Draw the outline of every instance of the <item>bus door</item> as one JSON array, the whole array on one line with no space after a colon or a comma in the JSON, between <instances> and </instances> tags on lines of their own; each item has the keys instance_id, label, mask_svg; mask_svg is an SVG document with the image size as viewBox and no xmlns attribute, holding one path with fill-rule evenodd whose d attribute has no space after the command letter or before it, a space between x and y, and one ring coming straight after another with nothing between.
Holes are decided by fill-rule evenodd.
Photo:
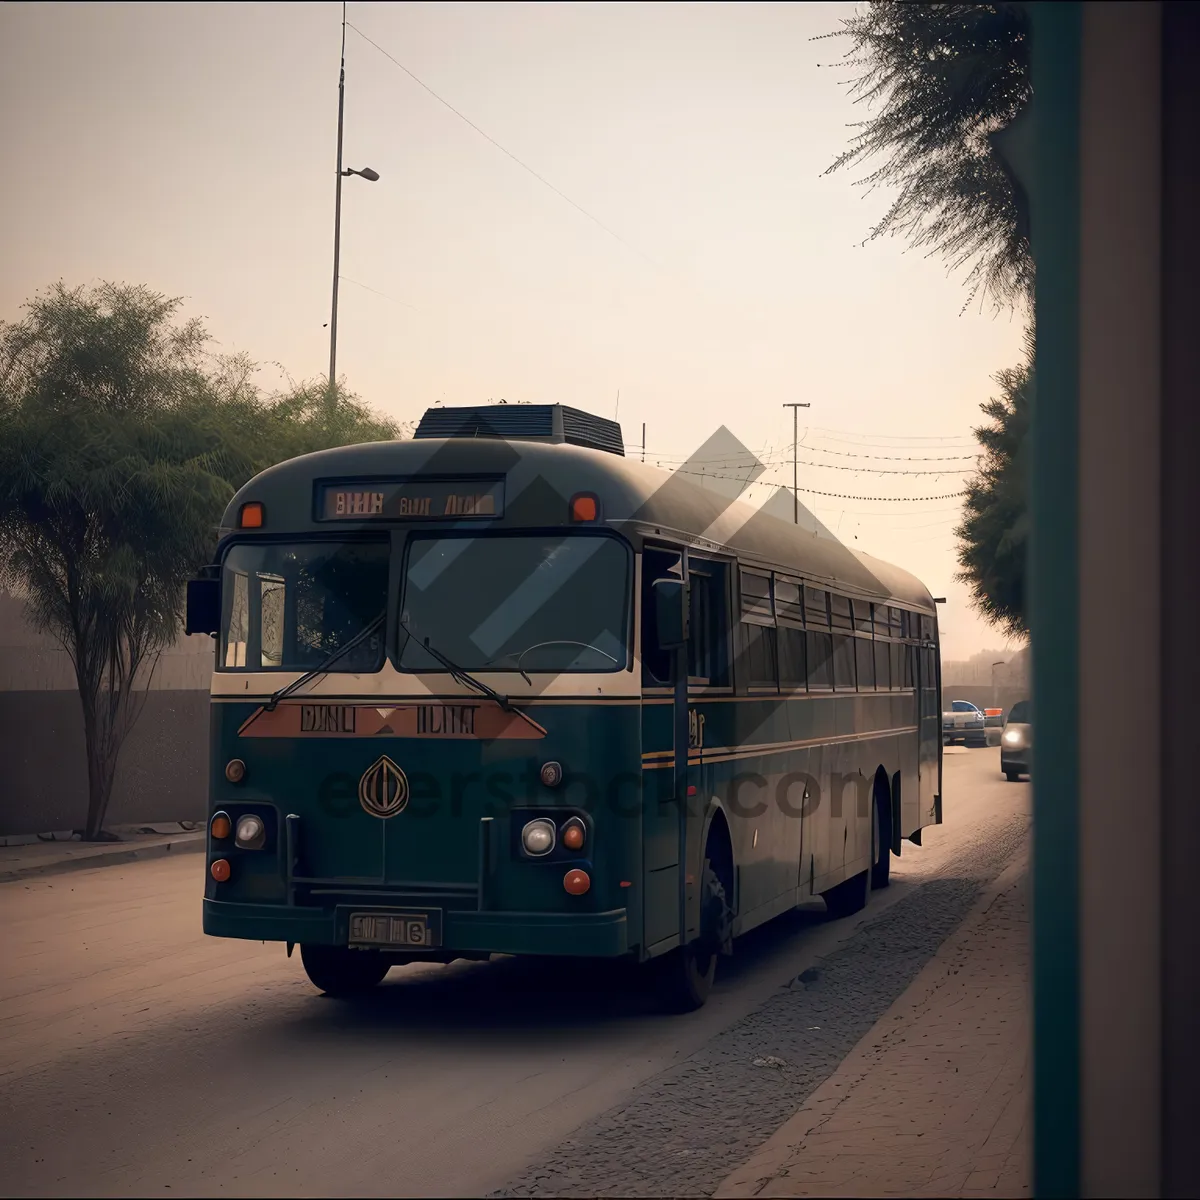
<instances>
[{"instance_id":1,"label":"bus door","mask_svg":"<svg viewBox=\"0 0 1200 1200\"><path fill-rule=\"evenodd\" d=\"M680 872L679 868L680 814L677 791L682 789L685 800L691 772L684 768L681 779L676 755L678 735L681 731L686 754L689 721L685 680L681 682L676 667L680 656L678 648L663 644L658 625L659 602L654 584L659 581L683 582L683 553L677 548L647 546L640 560L639 600L642 683L642 824L644 887L644 918L643 945L649 950L678 938L680 923Z\"/></svg>"}]
</instances>

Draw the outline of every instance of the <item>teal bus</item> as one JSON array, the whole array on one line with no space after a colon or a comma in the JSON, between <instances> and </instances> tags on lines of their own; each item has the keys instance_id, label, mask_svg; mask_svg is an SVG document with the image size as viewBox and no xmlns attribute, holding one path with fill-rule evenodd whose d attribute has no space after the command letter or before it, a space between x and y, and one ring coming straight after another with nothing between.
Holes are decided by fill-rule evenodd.
<instances>
[{"instance_id":1,"label":"teal bus","mask_svg":"<svg viewBox=\"0 0 1200 1200\"><path fill-rule=\"evenodd\" d=\"M392 965L508 955L627 960L678 1010L705 1003L718 963L742 934L817 896L834 916L856 913L889 878L891 857L941 819L940 673L935 602L913 576L745 504L625 457L618 425L559 404L430 409L412 439L331 449L284 462L251 479L226 508L214 562L188 585L187 631L215 637L204 931L212 936L285 942L320 991L346 997L377 985Z\"/></svg>"}]
</instances>

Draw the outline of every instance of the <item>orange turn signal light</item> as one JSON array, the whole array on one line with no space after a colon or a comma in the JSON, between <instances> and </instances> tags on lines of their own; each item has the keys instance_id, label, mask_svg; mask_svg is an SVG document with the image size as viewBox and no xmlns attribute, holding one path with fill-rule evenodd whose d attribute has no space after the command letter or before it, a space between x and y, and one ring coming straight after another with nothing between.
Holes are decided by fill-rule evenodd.
<instances>
[{"instance_id":1,"label":"orange turn signal light","mask_svg":"<svg viewBox=\"0 0 1200 1200\"><path fill-rule=\"evenodd\" d=\"M598 516L598 503L596 497L590 494L579 494L572 498L570 508L571 520L577 522L588 522L595 521Z\"/></svg>"},{"instance_id":2,"label":"orange turn signal light","mask_svg":"<svg viewBox=\"0 0 1200 1200\"><path fill-rule=\"evenodd\" d=\"M212 863L210 870L213 879L218 882L226 882L230 877L231 869L228 861L224 859L219 859Z\"/></svg>"},{"instance_id":3,"label":"orange turn signal light","mask_svg":"<svg viewBox=\"0 0 1200 1200\"><path fill-rule=\"evenodd\" d=\"M561 835L561 843L567 850L576 851L582 849L585 839L584 826L577 820L571 820L564 828Z\"/></svg>"},{"instance_id":4,"label":"orange turn signal light","mask_svg":"<svg viewBox=\"0 0 1200 1200\"><path fill-rule=\"evenodd\" d=\"M569 894L577 896L585 894L590 889L590 879L585 871L578 869L573 869L564 876L564 888Z\"/></svg>"},{"instance_id":5,"label":"orange turn signal light","mask_svg":"<svg viewBox=\"0 0 1200 1200\"><path fill-rule=\"evenodd\" d=\"M218 813L212 819L210 826L210 831L213 838L217 840L222 840L228 838L232 831L232 827L230 819L225 813Z\"/></svg>"},{"instance_id":6,"label":"orange turn signal light","mask_svg":"<svg viewBox=\"0 0 1200 1200\"><path fill-rule=\"evenodd\" d=\"M239 524L241 528L261 528L264 524L264 508L262 502L249 502L241 506Z\"/></svg>"}]
</instances>

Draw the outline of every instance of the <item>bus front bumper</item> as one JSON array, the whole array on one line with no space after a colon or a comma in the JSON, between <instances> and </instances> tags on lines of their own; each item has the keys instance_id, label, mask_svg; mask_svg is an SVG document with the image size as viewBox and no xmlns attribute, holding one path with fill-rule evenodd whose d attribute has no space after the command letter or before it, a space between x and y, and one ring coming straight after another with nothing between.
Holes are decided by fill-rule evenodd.
<instances>
[{"instance_id":1,"label":"bus front bumper","mask_svg":"<svg viewBox=\"0 0 1200 1200\"><path fill-rule=\"evenodd\" d=\"M626 909L590 914L454 910L444 911L442 944L434 949L445 952L584 957L620 957L629 951ZM203 900L203 932L209 936L303 944L348 945L350 912L387 911L388 905L343 905L327 908Z\"/></svg>"}]
</instances>

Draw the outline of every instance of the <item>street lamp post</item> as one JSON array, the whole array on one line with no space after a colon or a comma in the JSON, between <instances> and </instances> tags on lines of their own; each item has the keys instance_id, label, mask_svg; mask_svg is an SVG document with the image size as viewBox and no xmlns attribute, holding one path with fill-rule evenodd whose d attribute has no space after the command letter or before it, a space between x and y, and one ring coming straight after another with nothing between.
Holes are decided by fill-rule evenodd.
<instances>
[{"instance_id":1,"label":"street lamp post","mask_svg":"<svg viewBox=\"0 0 1200 1200\"><path fill-rule=\"evenodd\" d=\"M996 672L996 667L1006 665L1008 665L1004 662L994 662L991 669L992 673L992 708L997 707L997 695Z\"/></svg>"},{"instance_id":2,"label":"street lamp post","mask_svg":"<svg viewBox=\"0 0 1200 1200\"><path fill-rule=\"evenodd\" d=\"M339 83L334 246L331 320L330 325L330 361L328 377L329 401L332 405L335 395L336 377L337 321L340 257L340 231L342 180L344 176L357 175L371 182L379 181L380 175L369 167L361 169L343 169L343 134L345 67L346 7L343 2L342 44Z\"/></svg>"}]
</instances>

